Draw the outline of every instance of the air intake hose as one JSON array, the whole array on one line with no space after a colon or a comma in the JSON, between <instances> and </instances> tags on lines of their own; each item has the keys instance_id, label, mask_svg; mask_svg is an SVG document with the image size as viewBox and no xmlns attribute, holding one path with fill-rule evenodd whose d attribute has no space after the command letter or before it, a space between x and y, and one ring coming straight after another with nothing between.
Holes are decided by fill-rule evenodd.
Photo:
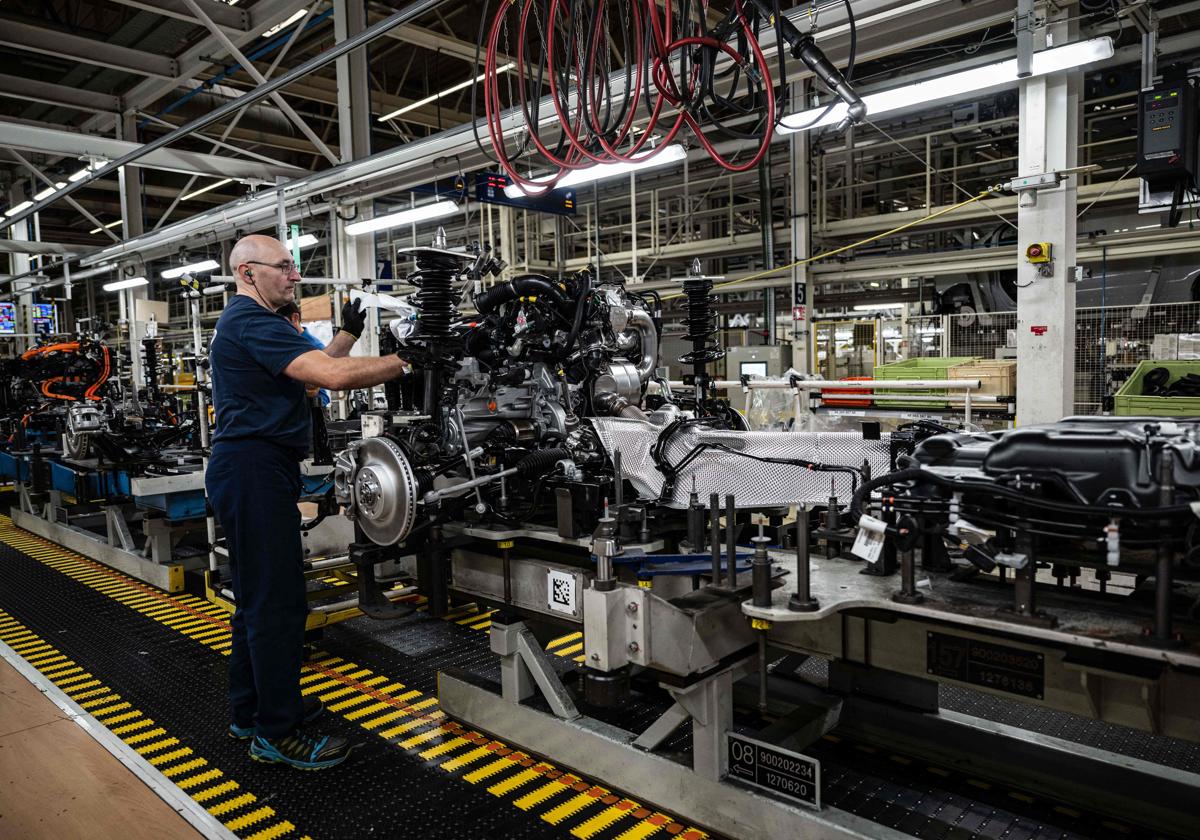
<instances>
[{"instance_id":1,"label":"air intake hose","mask_svg":"<svg viewBox=\"0 0 1200 840\"><path fill-rule=\"evenodd\" d=\"M489 314L505 304L513 301L520 297L534 296L547 298L552 301L555 307L561 311L569 310L571 303L563 292L544 277L537 275L521 275L506 283L500 284L480 293L474 297L474 304L480 314Z\"/></svg>"}]
</instances>

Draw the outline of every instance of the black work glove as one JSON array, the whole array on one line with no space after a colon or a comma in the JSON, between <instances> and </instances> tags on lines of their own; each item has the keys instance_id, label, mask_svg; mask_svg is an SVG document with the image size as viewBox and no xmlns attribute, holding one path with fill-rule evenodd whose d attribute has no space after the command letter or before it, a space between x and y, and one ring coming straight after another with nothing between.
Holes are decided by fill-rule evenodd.
<instances>
[{"instance_id":1,"label":"black work glove","mask_svg":"<svg viewBox=\"0 0 1200 840\"><path fill-rule=\"evenodd\" d=\"M340 329L349 333L356 339L360 337L365 327L366 313L362 307L360 299L349 299L343 306L341 313L342 325Z\"/></svg>"}]
</instances>

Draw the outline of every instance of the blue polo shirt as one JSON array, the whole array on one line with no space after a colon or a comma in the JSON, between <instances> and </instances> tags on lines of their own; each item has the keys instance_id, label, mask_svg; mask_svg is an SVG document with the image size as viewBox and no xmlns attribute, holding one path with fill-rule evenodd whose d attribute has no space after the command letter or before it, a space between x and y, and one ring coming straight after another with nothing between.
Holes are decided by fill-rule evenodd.
<instances>
[{"instance_id":1,"label":"blue polo shirt","mask_svg":"<svg viewBox=\"0 0 1200 840\"><path fill-rule=\"evenodd\" d=\"M287 448L302 459L311 449L311 424L304 384L283 374L284 368L299 356L314 350L313 345L298 334L288 321L244 295L234 295L218 320L210 348L213 400L216 416L214 443L237 440L262 439Z\"/></svg>"}]
</instances>

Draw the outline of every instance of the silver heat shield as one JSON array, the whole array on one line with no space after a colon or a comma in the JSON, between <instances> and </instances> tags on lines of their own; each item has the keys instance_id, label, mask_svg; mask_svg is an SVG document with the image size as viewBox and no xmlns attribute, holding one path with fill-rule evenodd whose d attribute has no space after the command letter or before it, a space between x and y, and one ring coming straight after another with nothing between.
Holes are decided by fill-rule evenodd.
<instances>
[{"instance_id":1,"label":"silver heat shield","mask_svg":"<svg viewBox=\"0 0 1200 840\"><path fill-rule=\"evenodd\" d=\"M678 474L672 495L663 502L671 508L686 508L693 487L704 504L712 493L733 494L739 507L792 505L798 503L827 504L832 483L839 500L848 501L853 491L852 479L849 473L814 471L801 466L767 463L747 457L800 459L816 463L860 468L866 459L874 476L890 471L889 437L885 435L879 440L864 440L861 434L849 432L810 433L765 431L721 431L692 427L675 432L665 450L666 462L676 465L700 443L723 444L738 453L706 449ZM623 473L644 500L658 499L665 481L650 454L663 428L644 421L614 418L590 418L610 459L615 451L621 451Z\"/></svg>"}]
</instances>

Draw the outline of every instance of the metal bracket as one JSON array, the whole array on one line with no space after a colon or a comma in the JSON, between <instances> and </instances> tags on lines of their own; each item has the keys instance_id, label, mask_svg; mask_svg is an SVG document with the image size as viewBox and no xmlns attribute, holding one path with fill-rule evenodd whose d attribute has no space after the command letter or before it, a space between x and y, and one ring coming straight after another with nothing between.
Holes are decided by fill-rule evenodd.
<instances>
[{"instance_id":1,"label":"metal bracket","mask_svg":"<svg viewBox=\"0 0 1200 840\"><path fill-rule=\"evenodd\" d=\"M541 692L558 718L572 720L581 717L570 694L555 672L547 654L538 644L532 633L521 621L510 624L493 623L490 632L490 644L492 651L501 657L501 685L503 698L510 703L518 704L532 696L537 688Z\"/></svg>"},{"instance_id":2,"label":"metal bracket","mask_svg":"<svg viewBox=\"0 0 1200 840\"><path fill-rule=\"evenodd\" d=\"M115 505L108 505L104 507L105 513L107 535L109 545L131 552L136 552L136 545L120 507Z\"/></svg>"}]
</instances>

